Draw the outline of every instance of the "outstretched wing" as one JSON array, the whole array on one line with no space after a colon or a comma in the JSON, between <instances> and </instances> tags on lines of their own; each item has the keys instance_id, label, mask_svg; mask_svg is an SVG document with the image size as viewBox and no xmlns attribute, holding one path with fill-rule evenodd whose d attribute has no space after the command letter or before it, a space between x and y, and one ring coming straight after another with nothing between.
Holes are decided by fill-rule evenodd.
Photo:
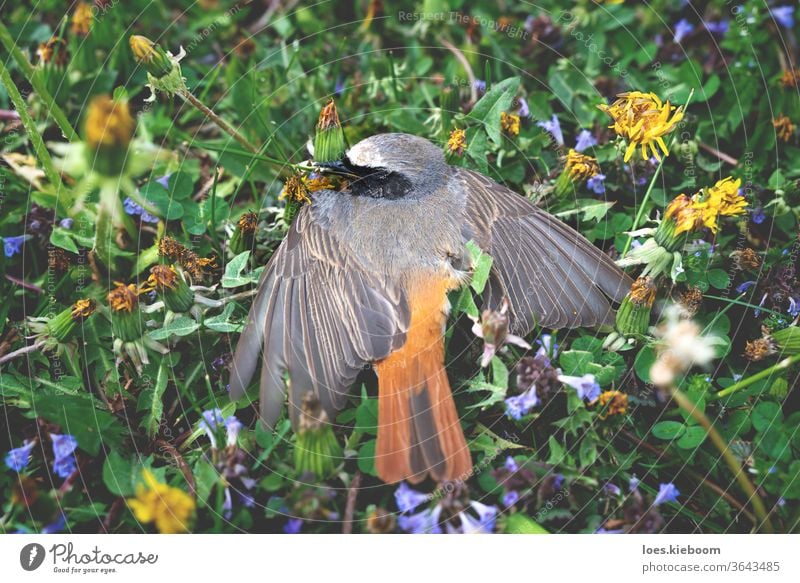
<instances>
[{"instance_id":1,"label":"outstretched wing","mask_svg":"<svg viewBox=\"0 0 800 583\"><path fill-rule=\"evenodd\" d=\"M592 326L613 322L613 311L607 298L620 302L630 289L631 281L609 257L574 230L554 217L537 208L525 198L479 174L468 170L458 169L453 177L466 194L466 235L493 257L493 266L485 294L486 303L495 309L505 296L510 303L512 332L527 335L535 324L550 328Z\"/></svg>"},{"instance_id":2,"label":"outstretched wing","mask_svg":"<svg viewBox=\"0 0 800 583\"><path fill-rule=\"evenodd\" d=\"M283 406L287 376L290 389L290 415L296 424L303 395L312 389L331 419L344 404L350 388L359 372L369 363L386 357L404 343L410 315L403 291L377 274L366 271L347 246L325 227L315 215L313 207L307 206L297 216L288 234L266 267L233 359L230 383L230 398L241 399L254 374L261 355L262 367L260 386L261 417L267 425L273 427Z\"/></svg>"}]
</instances>

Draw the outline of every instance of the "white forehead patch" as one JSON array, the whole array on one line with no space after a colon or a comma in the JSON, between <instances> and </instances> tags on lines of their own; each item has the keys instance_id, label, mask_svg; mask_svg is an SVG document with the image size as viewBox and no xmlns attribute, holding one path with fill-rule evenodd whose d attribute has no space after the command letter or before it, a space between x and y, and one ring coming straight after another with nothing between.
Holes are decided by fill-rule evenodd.
<instances>
[{"instance_id":1,"label":"white forehead patch","mask_svg":"<svg viewBox=\"0 0 800 583\"><path fill-rule=\"evenodd\" d=\"M368 167L380 167L384 166L385 162L379 151L371 140L367 139L355 144L351 149L347 151L347 156L351 163L357 166Z\"/></svg>"}]
</instances>

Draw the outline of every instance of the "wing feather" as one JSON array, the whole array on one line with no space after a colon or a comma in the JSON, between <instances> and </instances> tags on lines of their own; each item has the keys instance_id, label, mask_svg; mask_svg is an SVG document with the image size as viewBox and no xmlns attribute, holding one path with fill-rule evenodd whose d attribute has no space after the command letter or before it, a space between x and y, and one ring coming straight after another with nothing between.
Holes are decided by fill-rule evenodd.
<instances>
[{"instance_id":1,"label":"wing feather","mask_svg":"<svg viewBox=\"0 0 800 583\"><path fill-rule=\"evenodd\" d=\"M608 256L567 225L533 205L530 201L486 177L468 170L458 169L454 174L455 186L466 193L466 215L465 234L493 257L493 266L485 294L487 305L497 308L504 297L508 299L511 311L511 328L516 333L526 334L536 325L553 328L591 326L612 323L614 314L608 298L619 303L630 289L631 281Z\"/></svg>"},{"instance_id":2,"label":"wing feather","mask_svg":"<svg viewBox=\"0 0 800 583\"><path fill-rule=\"evenodd\" d=\"M259 288L233 358L230 388L231 399L243 397L261 358L262 369L260 383L261 416L267 425L274 426L283 407L287 381L290 389L290 415L296 423L303 395L310 390L314 391L331 420L344 405L351 386L364 365L384 358L404 343L410 313L402 290L365 269L348 247L335 237L315 215L313 207L305 207L298 215L286 238L270 260L259 283Z\"/></svg>"}]
</instances>

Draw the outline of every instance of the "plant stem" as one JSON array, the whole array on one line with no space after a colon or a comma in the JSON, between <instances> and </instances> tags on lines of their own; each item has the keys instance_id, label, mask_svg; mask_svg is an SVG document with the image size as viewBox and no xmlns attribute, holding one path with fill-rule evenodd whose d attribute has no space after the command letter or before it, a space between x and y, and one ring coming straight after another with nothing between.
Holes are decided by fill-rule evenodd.
<instances>
[{"instance_id":1,"label":"plant stem","mask_svg":"<svg viewBox=\"0 0 800 583\"><path fill-rule=\"evenodd\" d=\"M751 385L757 381L770 376L777 371L784 370L796 362L800 361L800 354L795 354L780 361L776 364L755 374L732 385L716 393L712 398L716 400L726 397L734 393Z\"/></svg>"},{"instance_id":2,"label":"plant stem","mask_svg":"<svg viewBox=\"0 0 800 583\"><path fill-rule=\"evenodd\" d=\"M656 181L662 170L666 156L661 156L661 159L652 177L636 216L630 231L636 231L644 213L648 201L654 187ZM629 235L620 257L624 257L632 243L633 237ZM694 91L692 88L684 106L684 112L691 101ZM677 141L677 133L672 139L670 145L671 150Z\"/></svg>"},{"instance_id":3,"label":"plant stem","mask_svg":"<svg viewBox=\"0 0 800 583\"><path fill-rule=\"evenodd\" d=\"M706 430L708 436L721 455L723 459L733 473L735 478L746 495L758 520L754 525L756 529L770 533L774 532L772 525L768 517L764 504L753 485L742 468L740 463L732 453L727 442L716 429L702 410L681 391L675 387L670 386L671 396L678 406L686 412L700 425Z\"/></svg>"},{"instance_id":4,"label":"plant stem","mask_svg":"<svg viewBox=\"0 0 800 583\"><path fill-rule=\"evenodd\" d=\"M181 91L176 94L201 112L218 126L232 137L251 153L258 153L258 148L253 145L229 124L205 105L188 91Z\"/></svg>"},{"instance_id":5,"label":"plant stem","mask_svg":"<svg viewBox=\"0 0 800 583\"><path fill-rule=\"evenodd\" d=\"M34 89L40 100L45 104L47 113L54 120L61 130L65 138L70 141L77 141L79 138L63 111L57 104L39 77L35 74L35 70L14 41L5 25L0 21L0 42L10 54L23 74Z\"/></svg>"},{"instance_id":6,"label":"plant stem","mask_svg":"<svg viewBox=\"0 0 800 583\"><path fill-rule=\"evenodd\" d=\"M3 364L12 360L20 356L27 354L31 352L35 352L43 347L45 343L42 341L38 341L33 344L25 346L17 350L0 357L0 364Z\"/></svg>"},{"instance_id":7,"label":"plant stem","mask_svg":"<svg viewBox=\"0 0 800 583\"><path fill-rule=\"evenodd\" d=\"M32 118L29 113L25 101L14 83L2 59L0 59L0 81L5 86L11 100L20 117L22 123L26 130L35 153L40 162L47 177L54 189L58 190L61 184L61 179L59 174L56 169Z\"/></svg>"}]
</instances>

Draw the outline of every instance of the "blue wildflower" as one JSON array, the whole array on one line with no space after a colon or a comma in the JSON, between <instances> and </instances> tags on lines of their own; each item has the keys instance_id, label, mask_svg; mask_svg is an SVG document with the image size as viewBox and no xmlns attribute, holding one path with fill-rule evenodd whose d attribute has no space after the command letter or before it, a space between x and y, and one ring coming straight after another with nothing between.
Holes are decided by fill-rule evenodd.
<instances>
[{"instance_id":1,"label":"blue wildflower","mask_svg":"<svg viewBox=\"0 0 800 583\"><path fill-rule=\"evenodd\" d=\"M723 19L718 21L709 21L704 23L705 27L710 33L715 34L720 36L724 36L727 32L729 28L729 24L728 21Z\"/></svg>"},{"instance_id":2,"label":"blue wildflower","mask_svg":"<svg viewBox=\"0 0 800 583\"><path fill-rule=\"evenodd\" d=\"M653 503L656 506L669 502L675 502L680 493L673 483L668 483L666 484L660 484L658 493Z\"/></svg>"},{"instance_id":3,"label":"blue wildflower","mask_svg":"<svg viewBox=\"0 0 800 583\"><path fill-rule=\"evenodd\" d=\"M609 482L604 485L603 489L605 493L611 496L620 496L622 492L620 488L614 484Z\"/></svg>"},{"instance_id":4,"label":"blue wildflower","mask_svg":"<svg viewBox=\"0 0 800 583\"><path fill-rule=\"evenodd\" d=\"M518 107L517 114L522 118L526 118L530 116L530 111L529 106L525 98L520 97L518 100Z\"/></svg>"},{"instance_id":5,"label":"blue wildflower","mask_svg":"<svg viewBox=\"0 0 800 583\"><path fill-rule=\"evenodd\" d=\"M606 175L599 173L587 179L586 184L588 188L596 194L601 195L606 192L604 182Z\"/></svg>"},{"instance_id":6,"label":"blue wildflower","mask_svg":"<svg viewBox=\"0 0 800 583\"><path fill-rule=\"evenodd\" d=\"M486 92L486 82L482 80L478 79L477 79L473 82L473 86L478 94L481 95Z\"/></svg>"},{"instance_id":7,"label":"blue wildflower","mask_svg":"<svg viewBox=\"0 0 800 583\"><path fill-rule=\"evenodd\" d=\"M800 301L798 301L793 297L789 297L789 304L788 313L793 317L797 317L800 312Z\"/></svg>"},{"instance_id":8,"label":"blue wildflower","mask_svg":"<svg viewBox=\"0 0 800 583\"><path fill-rule=\"evenodd\" d=\"M751 219L755 224L759 224L763 223L766 218L766 214L764 212L763 207L759 206L750 210Z\"/></svg>"},{"instance_id":9,"label":"blue wildflower","mask_svg":"<svg viewBox=\"0 0 800 583\"><path fill-rule=\"evenodd\" d=\"M564 146L564 139L559 120L555 114L553 114L550 120L544 120L536 123L536 125L551 134L552 136L560 146Z\"/></svg>"},{"instance_id":10,"label":"blue wildflower","mask_svg":"<svg viewBox=\"0 0 800 583\"><path fill-rule=\"evenodd\" d=\"M243 426L243 425L233 414L224 420L224 424L226 429L226 442L228 446L234 446L237 444L238 436Z\"/></svg>"},{"instance_id":11,"label":"blue wildflower","mask_svg":"<svg viewBox=\"0 0 800 583\"><path fill-rule=\"evenodd\" d=\"M59 225L63 228L68 230L72 228L74 220L70 218L63 218L59 223Z\"/></svg>"},{"instance_id":12,"label":"blue wildflower","mask_svg":"<svg viewBox=\"0 0 800 583\"><path fill-rule=\"evenodd\" d=\"M459 532L465 534L488 534L493 532L497 515L497 508L493 506L489 506L476 501L471 501L470 506L478 515L477 519L465 511L459 512L459 517L461 521L461 525L460 529L452 528L448 522L448 532L454 533Z\"/></svg>"},{"instance_id":13,"label":"blue wildflower","mask_svg":"<svg viewBox=\"0 0 800 583\"><path fill-rule=\"evenodd\" d=\"M243 426L234 415L227 417L223 417L221 410L218 408L207 410L202 413L202 418L199 423L199 427L204 430L210 441L213 448L217 448L217 432L224 426L226 430L226 441L227 445L236 445L239 433Z\"/></svg>"},{"instance_id":14,"label":"blue wildflower","mask_svg":"<svg viewBox=\"0 0 800 583\"><path fill-rule=\"evenodd\" d=\"M66 434L50 434L54 456L53 469L54 473L62 478L66 478L75 471L77 467L74 452L79 444L74 436Z\"/></svg>"},{"instance_id":15,"label":"blue wildflower","mask_svg":"<svg viewBox=\"0 0 800 583\"><path fill-rule=\"evenodd\" d=\"M591 402L597 399L601 392L600 386L596 381L595 376L591 372L579 377L577 376L559 375L558 380L576 390L579 397L584 400Z\"/></svg>"},{"instance_id":16,"label":"blue wildflower","mask_svg":"<svg viewBox=\"0 0 800 583\"><path fill-rule=\"evenodd\" d=\"M574 148L577 152L582 152L589 148L596 146L598 143L596 139L592 133L585 129L584 129L579 132L577 137L576 144Z\"/></svg>"},{"instance_id":17,"label":"blue wildflower","mask_svg":"<svg viewBox=\"0 0 800 583\"><path fill-rule=\"evenodd\" d=\"M794 28L794 15L795 7L788 5L773 7L770 11L773 17L779 24L785 28L790 29Z\"/></svg>"},{"instance_id":18,"label":"blue wildflower","mask_svg":"<svg viewBox=\"0 0 800 583\"><path fill-rule=\"evenodd\" d=\"M287 521L283 528L285 534L298 534L301 529L303 524L303 520L299 518L292 518Z\"/></svg>"},{"instance_id":19,"label":"blue wildflower","mask_svg":"<svg viewBox=\"0 0 800 583\"><path fill-rule=\"evenodd\" d=\"M736 289L737 293L741 294L747 292L750 288L756 284L756 281L746 281L736 287Z\"/></svg>"},{"instance_id":20,"label":"blue wildflower","mask_svg":"<svg viewBox=\"0 0 800 583\"><path fill-rule=\"evenodd\" d=\"M684 18L679 21L675 24L674 39L673 39L675 43L679 43L690 33L694 30L694 25Z\"/></svg>"},{"instance_id":21,"label":"blue wildflower","mask_svg":"<svg viewBox=\"0 0 800 583\"><path fill-rule=\"evenodd\" d=\"M161 185L166 189L170 188L169 187L169 180L172 174L168 174L156 179L157 183Z\"/></svg>"},{"instance_id":22,"label":"blue wildflower","mask_svg":"<svg viewBox=\"0 0 800 583\"><path fill-rule=\"evenodd\" d=\"M441 534L442 530L439 524L439 518L442 506L438 505L432 509L427 508L418 513L409 515L402 515L398 517L397 522L398 526L404 531L414 534Z\"/></svg>"},{"instance_id":23,"label":"blue wildflower","mask_svg":"<svg viewBox=\"0 0 800 583\"><path fill-rule=\"evenodd\" d=\"M31 238L31 235L25 235L10 237L3 237L5 256L9 258L21 252L21 248L24 242Z\"/></svg>"},{"instance_id":24,"label":"blue wildflower","mask_svg":"<svg viewBox=\"0 0 800 583\"><path fill-rule=\"evenodd\" d=\"M64 513L62 512L55 521L49 524L44 526L41 531L41 534L53 534L61 532L66 526L66 518Z\"/></svg>"},{"instance_id":25,"label":"blue wildflower","mask_svg":"<svg viewBox=\"0 0 800 583\"><path fill-rule=\"evenodd\" d=\"M126 213L127 214L133 216L139 216L143 222L152 223L157 223L159 219L146 211L137 203L127 196L123 202L123 207Z\"/></svg>"},{"instance_id":26,"label":"blue wildflower","mask_svg":"<svg viewBox=\"0 0 800 583\"><path fill-rule=\"evenodd\" d=\"M528 413L531 409L539 404L539 399L536 393L535 385L520 395L513 396L505 399L506 409L506 414L512 419L519 420Z\"/></svg>"},{"instance_id":27,"label":"blue wildflower","mask_svg":"<svg viewBox=\"0 0 800 583\"><path fill-rule=\"evenodd\" d=\"M344 78L340 74L337 78L334 89L334 96L340 97L343 95L345 88Z\"/></svg>"},{"instance_id":28,"label":"blue wildflower","mask_svg":"<svg viewBox=\"0 0 800 583\"><path fill-rule=\"evenodd\" d=\"M629 484L629 491L631 492L635 492L638 488L640 481L637 477L634 476L630 479Z\"/></svg>"},{"instance_id":29,"label":"blue wildflower","mask_svg":"<svg viewBox=\"0 0 800 583\"><path fill-rule=\"evenodd\" d=\"M519 471L519 466L514 458L510 456L508 456L505 461L504 466L508 471L514 473Z\"/></svg>"},{"instance_id":30,"label":"blue wildflower","mask_svg":"<svg viewBox=\"0 0 800 583\"><path fill-rule=\"evenodd\" d=\"M397 505L402 513L410 512L417 508L420 505L426 502L430 499L429 495L414 490L408 486L405 482L401 482L394 494Z\"/></svg>"},{"instance_id":31,"label":"blue wildflower","mask_svg":"<svg viewBox=\"0 0 800 583\"><path fill-rule=\"evenodd\" d=\"M518 492L513 490L505 493L502 500L505 507L510 507L514 505L518 501L520 497Z\"/></svg>"},{"instance_id":32,"label":"blue wildflower","mask_svg":"<svg viewBox=\"0 0 800 583\"><path fill-rule=\"evenodd\" d=\"M18 472L26 468L30 460L31 453L36 443L35 441L27 441L21 446L11 450L7 453L4 459L5 465L12 470Z\"/></svg>"}]
</instances>

